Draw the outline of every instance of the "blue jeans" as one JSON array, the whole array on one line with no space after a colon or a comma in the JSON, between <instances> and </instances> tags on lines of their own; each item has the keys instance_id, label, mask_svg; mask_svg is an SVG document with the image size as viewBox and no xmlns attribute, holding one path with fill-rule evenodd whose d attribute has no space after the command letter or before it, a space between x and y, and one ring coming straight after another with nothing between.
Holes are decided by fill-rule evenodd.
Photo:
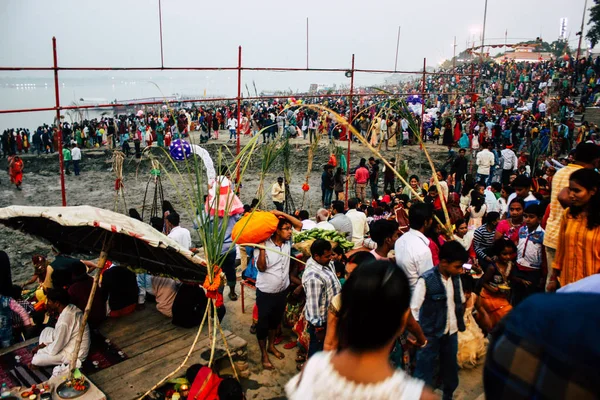
<instances>
[{"instance_id":1,"label":"blue jeans","mask_svg":"<svg viewBox=\"0 0 600 400\"><path fill-rule=\"evenodd\" d=\"M230 139L235 139L236 137L236 131L237 130L233 129L228 130L230 131L230 138L228 139L232 140Z\"/></svg>"},{"instance_id":2,"label":"blue jeans","mask_svg":"<svg viewBox=\"0 0 600 400\"><path fill-rule=\"evenodd\" d=\"M495 174L495 167L490 167L490 173L486 182L486 183L488 186L491 185L492 182Z\"/></svg>"},{"instance_id":3,"label":"blue jeans","mask_svg":"<svg viewBox=\"0 0 600 400\"><path fill-rule=\"evenodd\" d=\"M227 281L227 285L235 292L236 280L237 282L236 275L236 267L235 263L236 259L236 253L235 248L230 249L230 250L222 263L221 268L224 273L225 273Z\"/></svg>"},{"instance_id":4,"label":"blue jeans","mask_svg":"<svg viewBox=\"0 0 600 400\"><path fill-rule=\"evenodd\" d=\"M370 185L371 193L373 199L378 199L378 182L376 181L370 181Z\"/></svg>"},{"instance_id":5,"label":"blue jeans","mask_svg":"<svg viewBox=\"0 0 600 400\"><path fill-rule=\"evenodd\" d=\"M457 362L458 340L457 333L450 335L444 335L440 338L427 336L428 343L426 347L417 351L416 356L416 365L414 377L422 380L429 386L434 387L433 376L437 361L439 356L439 374L442 379L443 389L443 399L452 399L453 393L458 386L458 366Z\"/></svg>"},{"instance_id":6,"label":"blue jeans","mask_svg":"<svg viewBox=\"0 0 600 400\"><path fill-rule=\"evenodd\" d=\"M80 160L72 160L73 162L74 172L77 177L80 173L80 171L79 164Z\"/></svg>"},{"instance_id":7,"label":"blue jeans","mask_svg":"<svg viewBox=\"0 0 600 400\"><path fill-rule=\"evenodd\" d=\"M323 351L324 347L324 340L320 341L317 337L315 328L312 324L308 323L308 328L307 330L310 338L307 356L308 359L313 355L318 352Z\"/></svg>"},{"instance_id":8,"label":"blue jeans","mask_svg":"<svg viewBox=\"0 0 600 400\"><path fill-rule=\"evenodd\" d=\"M488 180L490 175L485 175L477 173L476 178L476 183L478 183L482 181L487 185Z\"/></svg>"},{"instance_id":9,"label":"blue jeans","mask_svg":"<svg viewBox=\"0 0 600 400\"><path fill-rule=\"evenodd\" d=\"M462 187L462 183L459 177L458 179L457 177L455 185L455 189L454 192L460 194L461 192Z\"/></svg>"},{"instance_id":10,"label":"blue jeans","mask_svg":"<svg viewBox=\"0 0 600 400\"><path fill-rule=\"evenodd\" d=\"M327 208L331 205L333 193L333 189L324 188L323 190L322 188L322 198L324 207Z\"/></svg>"}]
</instances>

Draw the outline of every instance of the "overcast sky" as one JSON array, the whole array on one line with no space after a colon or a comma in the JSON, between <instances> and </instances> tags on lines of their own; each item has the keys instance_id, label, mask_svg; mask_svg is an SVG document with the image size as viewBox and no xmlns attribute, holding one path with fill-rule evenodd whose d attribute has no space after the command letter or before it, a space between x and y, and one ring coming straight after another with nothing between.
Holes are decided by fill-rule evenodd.
<instances>
[{"instance_id":1,"label":"overcast sky","mask_svg":"<svg viewBox=\"0 0 600 400\"><path fill-rule=\"evenodd\" d=\"M243 46L243 65L250 66L306 67L306 17L310 22L310 67L349 68L352 52L356 55L356 68L393 69L398 26L402 26L398 69L421 69L423 56L432 67L452 55L452 37L457 36L457 52L464 49L466 41L479 36L483 21L484 0L419 0L407 1L307 0L301 1L243 0L162 0L163 36L165 66L237 66L237 45ZM52 66L51 37L57 36L60 66L160 66L158 0L0 0L0 43L1 65ZM568 32L572 47L577 45L575 33L579 30L585 0L489 0L485 43L503 43L506 30L509 43L541 36L549 43L558 37L560 17L568 18ZM301 86L310 83L346 82L341 74L305 73L293 74L244 72L244 82L255 80L260 90ZM235 73L202 73L183 75L195 80L207 79L230 93L237 79ZM357 77L357 85L383 78L363 75ZM162 76L179 76L172 71Z\"/></svg>"}]
</instances>

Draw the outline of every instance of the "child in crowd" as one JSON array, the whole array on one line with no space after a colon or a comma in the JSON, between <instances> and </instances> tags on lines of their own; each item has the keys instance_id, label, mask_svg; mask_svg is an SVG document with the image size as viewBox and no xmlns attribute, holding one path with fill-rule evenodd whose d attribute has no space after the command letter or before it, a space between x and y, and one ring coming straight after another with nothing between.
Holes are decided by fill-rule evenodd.
<instances>
[{"instance_id":1,"label":"child in crowd","mask_svg":"<svg viewBox=\"0 0 600 400\"><path fill-rule=\"evenodd\" d=\"M458 386L458 369L457 356L458 340L457 331L465 332L464 309L465 298L460 278L463 271L463 265L468 259L468 254L461 244L455 241L446 242L441 248L439 255L440 260L438 265L422 275L417 282L411 301L411 309L414 317L419 323L427 339L425 346L417 351L415 377L424 380L427 385L434 386L433 376L439 361L439 374L443 383L443 399L451 399L454 391Z\"/></svg>"},{"instance_id":2,"label":"child in crowd","mask_svg":"<svg viewBox=\"0 0 600 400\"><path fill-rule=\"evenodd\" d=\"M539 204L532 204L527 206L524 212L524 218L525 226L521 227L519 231L519 238L517 246L517 253L516 268L512 277L512 306L516 306L527 297L532 294L540 291L544 287L547 270L545 261L543 244L545 232L540 223L544 213L544 209Z\"/></svg>"}]
</instances>

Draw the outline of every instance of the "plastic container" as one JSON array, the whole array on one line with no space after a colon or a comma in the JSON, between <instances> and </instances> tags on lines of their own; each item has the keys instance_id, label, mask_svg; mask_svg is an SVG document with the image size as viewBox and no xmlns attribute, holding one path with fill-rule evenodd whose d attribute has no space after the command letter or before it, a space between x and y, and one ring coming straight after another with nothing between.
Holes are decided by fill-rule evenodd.
<instances>
[{"instance_id":1,"label":"plastic container","mask_svg":"<svg viewBox=\"0 0 600 400\"><path fill-rule=\"evenodd\" d=\"M6 383L2 383L0 390L0 398L7 398L12 395L11 394L9 389Z\"/></svg>"}]
</instances>

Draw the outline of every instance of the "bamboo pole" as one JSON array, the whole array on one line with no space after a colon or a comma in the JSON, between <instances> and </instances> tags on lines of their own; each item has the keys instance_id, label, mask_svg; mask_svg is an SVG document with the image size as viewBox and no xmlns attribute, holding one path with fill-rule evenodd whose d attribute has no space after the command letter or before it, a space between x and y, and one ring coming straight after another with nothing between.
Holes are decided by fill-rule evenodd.
<instances>
[{"instance_id":1,"label":"bamboo pole","mask_svg":"<svg viewBox=\"0 0 600 400\"><path fill-rule=\"evenodd\" d=\"M108 258L108 253L112 244L113 234L106 232L101 253L98 263L98 268L94 277L92 287L84 313L76 341L75 348L70 361L70 379L72 378L74 372L77 367L78 354L80 349L88 317L90 313L93 301L99 282L100 273Z\"/></svg>"}]
</instances>

